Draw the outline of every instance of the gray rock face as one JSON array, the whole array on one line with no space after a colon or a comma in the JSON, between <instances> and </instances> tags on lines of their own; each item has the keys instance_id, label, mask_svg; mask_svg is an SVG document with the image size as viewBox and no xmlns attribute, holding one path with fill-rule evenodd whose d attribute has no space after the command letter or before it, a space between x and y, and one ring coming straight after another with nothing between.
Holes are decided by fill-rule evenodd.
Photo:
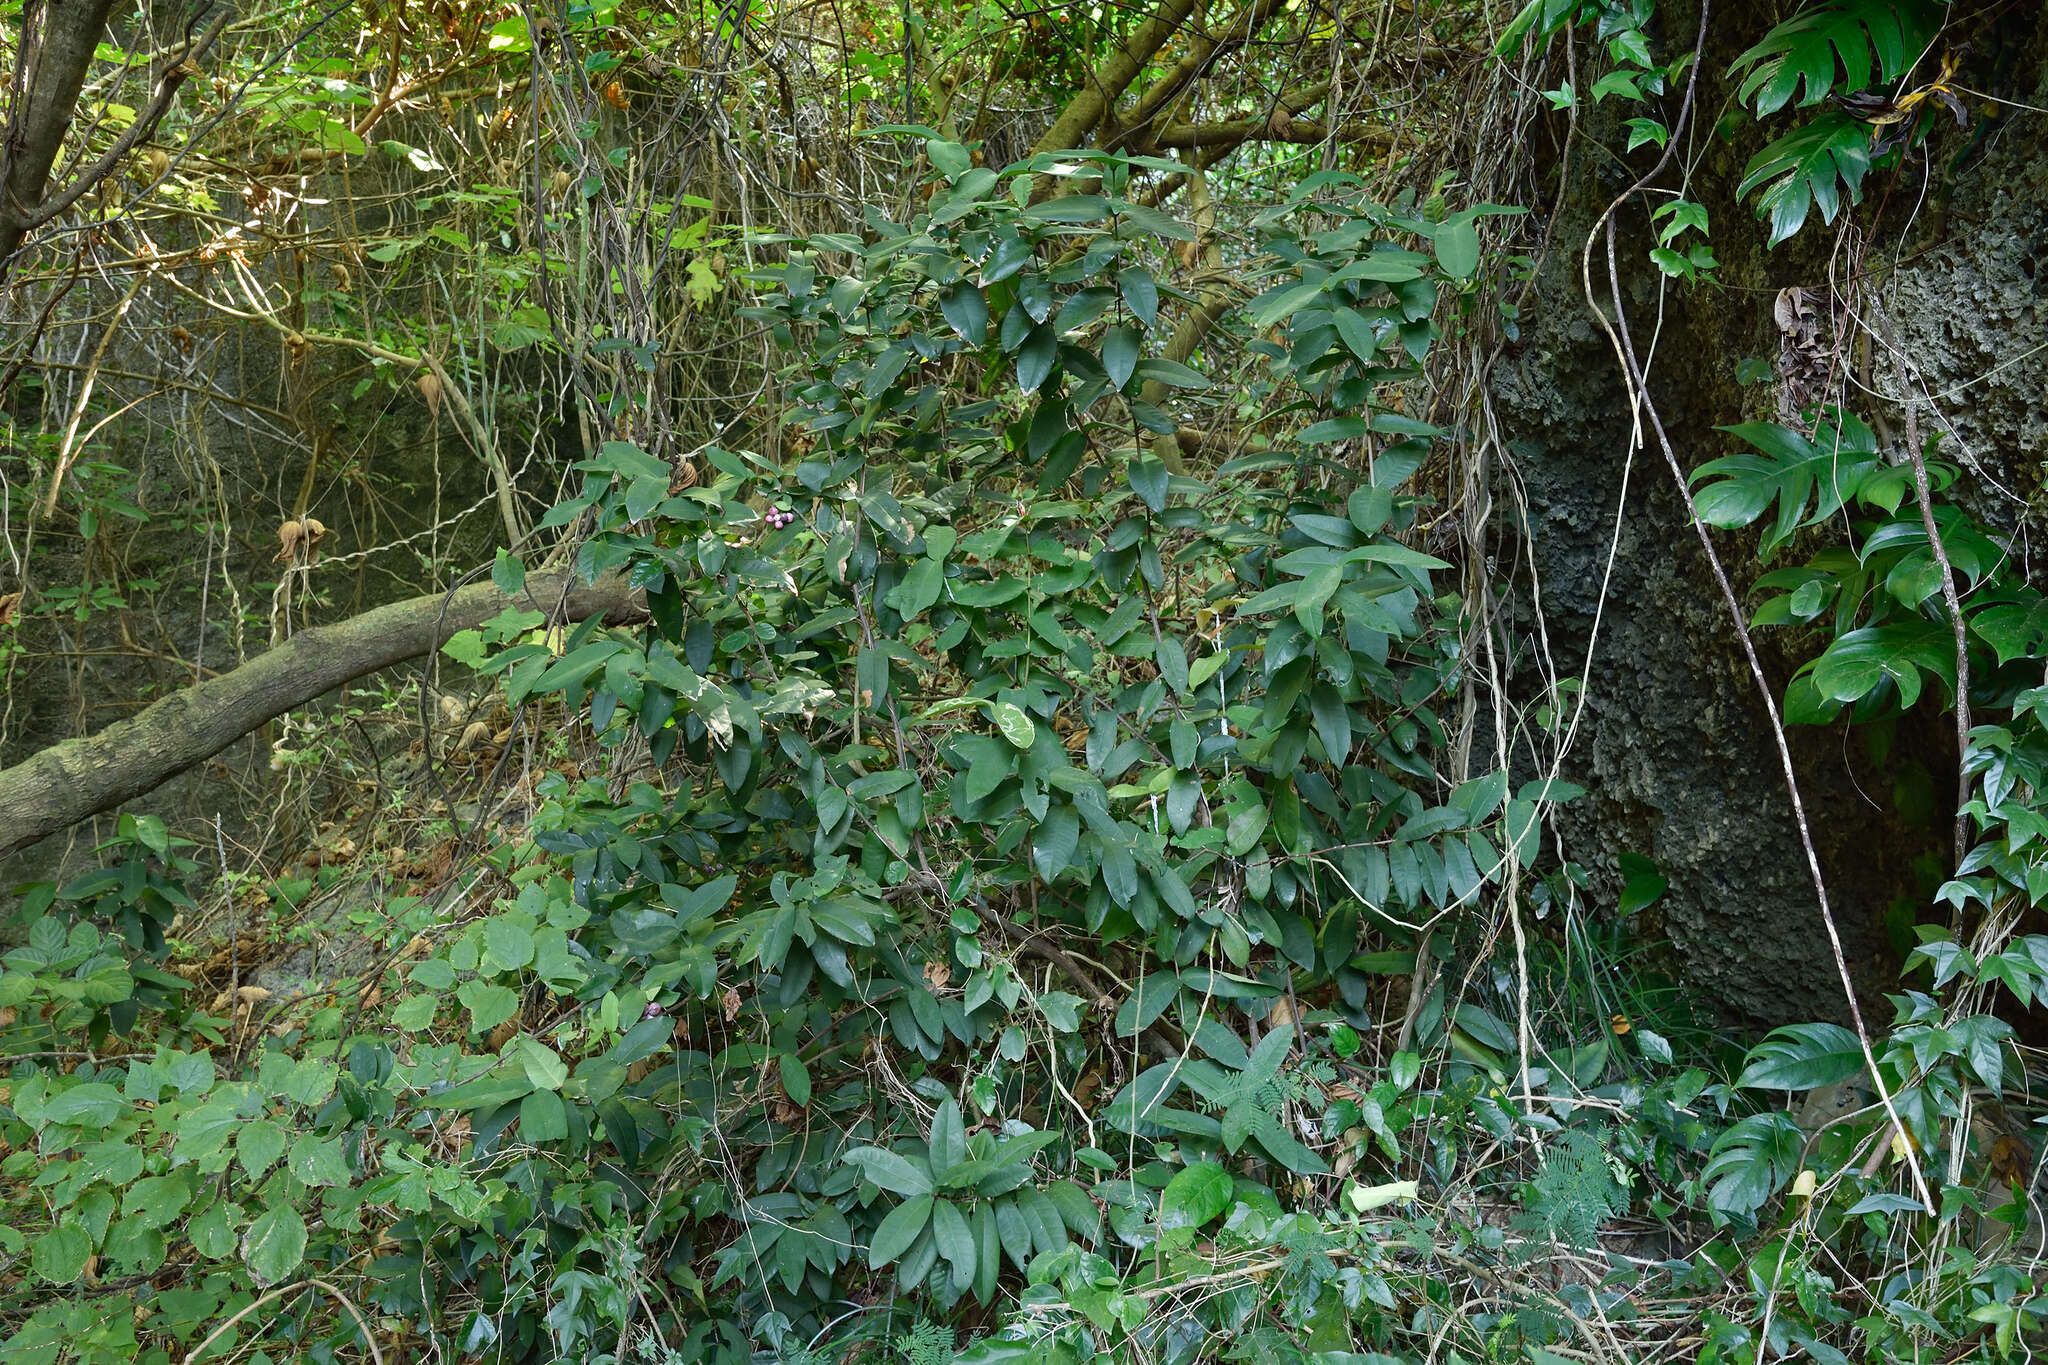
<instances>
[{"instance_id":1,"label":"gray rock face","mask_svg":"<svg viewBox=\"0 0 2048 1365\"><path fill-rule=\"evenodd\" d=\"M1951 196L1922 215L1926 244L1902 261L1885 288L1884 301L1908 367L1908 383L1920 408L1923 434L1942 433L1936 456L1963 465L1970 474L1965 486L1976 514L2019 532L2015 551L2031 555L2048 511L2041 489L2048 469L2048 159L2041 151L2046 116L2008 110L1955 172ZM2033 81L2016 81L2010 96L2042 109L2048 105L2048 71L2040 59L2048 44L2048 23L2040 23L2031 48ZM1888 394L1898 394L1896 373L1879 368L1876 377Z\"/></svg>"},{"instance_id":2,"label":"gray rock face","mask_svg":"<svg viewBox=\"0 0 2048 1365\"><path fill-rule=\"evenodd\" d=\"M1527 549L1540 576L1542 614L1560 674L1583 675L1598 612L1585 721L1563 771L1591 794L1559 815L1563 852L1595 873L1595 905L1612 904L1618 851L1654 858L1672 885L1657 911L1676 969L1697 997L1724 1017L1752 1024L1846 1016L1847 1002L1819 914L1768 725L1722 600L1655 444L1638 452L1622 498L1630 422L1618 363L1582 296L1577 246L1621 185L1582 169L1549 211L1556 250L1543 266L1521 339L1495 368L1491 393L1527 504ZM1869 239L1868 266L1895 261L1864 301L1890 318L1921 393L1920 426L1949 433L1940 453L1968 466L1962 498L2029 549L2048 450L2048 159L2039 156L2041 116L2013 112L1952 170L1952 183L1921 198L1917 163L1887 197L1875 173L1868 188L1885 206ZM1688 189L1711 209L1722 289L1665 288L1643 259L1651 228L1635 208L1621 216L1623 290L1639 348L1657 328L1651 391L1687 469L1738 448L1715 426L1777 415L1772 383L1740 388L1736 368L1746 358L1775 361L1780 345L1771 303L1785 287L1825 288L1840 269L1831 232L1817 222L1773 253L1734 188L1759 136L1752 127L1737 146L1709 145ZM1795 729L1791 743L1845 953L1869 1018L1889 1018L1880 996L1896 969L1897 918L1925 917L1929 876L1945 873L1956 753L1946 723L1927 703L1892 727ZM2033 15L1997 54L1998 91L2008 98L2048 107L2048 20ZM1820 647L1817 639L1768 630L1756 640L1777 690ZM1761 10L1738 20L1719 11L1704 70L1724 72L1733 53L1713 49L1770 24ZM1757 575L1753 536L1716 534L1716 546L1741 592ZM1535 657L1535 598L1524 581L1512 609L1521 659ZM1540 694L1541 676L1526 666L1518 675L1523 701ZM1601 594L1618 505L1622 514L1612 579ZM1895 396L1879 350L1870 385ZM1951 137L1928 174L1939 179L1958 145Z\"/></svg>"}]
</instances>

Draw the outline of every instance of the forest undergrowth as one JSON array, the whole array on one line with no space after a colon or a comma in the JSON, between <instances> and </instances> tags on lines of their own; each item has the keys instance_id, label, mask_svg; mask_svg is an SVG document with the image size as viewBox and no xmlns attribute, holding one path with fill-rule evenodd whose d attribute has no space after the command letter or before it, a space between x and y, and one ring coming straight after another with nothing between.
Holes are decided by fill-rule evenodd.
<instances>
[{"instance_id":1,"label":"forest undergrowth","mask_svg":"<svg viewBox=\"0 0 2048 1365\"><path fill-rule=\"evenodd\" d=\"M1675 40L1649 0L1534 0L1517 17L1459 10L1434 31L1485 48L1476 151L1461 165L1397 157L1330 109L1317 161L1262 162L1315 104L1262 115L1272 145L1225 166L1185 90L1233 38L1155 44L1155 138L993 155L944 82L904 96L929 121L867 119L917 63L872 64L860 107L868 161L811 158L793 96L755 107L764 146L817 182L907 164L915 184L854 218L754 217L756 162L703 168L680 118L637 141L571 105L627 111L683 49L665 22L573 5L548 29L489 15L461 62L516 62L536 132L531 180L456 191L355 261L445 289L456 250L474 287L476 371L350 316L351 274L285 334L290 363L360 322L370 388L404 389L475 437L497 614L266 732L293 847L245 857L220 822L128 807L84 874L24 886L0 991L0 1357L17 1361L1147 1362L1601 1362L2027 1359L2047 1337L2038 1131L2048 1072L2027 1026L2046 1002L2048 607L1911 400L1894 423L1841 388L1703 433L1667 432L1647 319L1618 259L1676 299L1716 287L1715 235L1695 191L1707 8ZM1524 581L1512 451L1488 392L1546 258L1569 252L1631 402L1635 477L1673 475L1759 687L1814 876L1814 933L1837 931L1783 727L1832 724L1871 746L1917 706L1956 729L1955 857L1908 920L1888 1013L1843 970L1844 1014L1744 1038L1677 977L1656 933L1666 874L1634 849L1570 848L1558 831L1599 655L1560 669ZM1851 217L1864 185L1959 136L1945 10L1830 0L1765 29L1734 65L1732 115L1764 139L1737 191L1773 244ZM1518 155L1546 108L1578 157L1600 119L1627 141L1590 236L1563 242ZM529 362L559 384L558 483L507 459L481 401ZM237 619L290 635L329 528L295 515L271 606ZM629 610L562 621L562 573L624 584ZM1751 640L1785 631L1805 663L1774 687ZM70 488L69 435L35 469Z\"/></svg>"}]
</instances>

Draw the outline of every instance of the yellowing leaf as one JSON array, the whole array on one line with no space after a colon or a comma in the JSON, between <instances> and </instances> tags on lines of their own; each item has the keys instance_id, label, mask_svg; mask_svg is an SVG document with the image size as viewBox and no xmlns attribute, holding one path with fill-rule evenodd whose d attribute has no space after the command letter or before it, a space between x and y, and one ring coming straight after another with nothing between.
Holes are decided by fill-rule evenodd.
<instances>
[{"instance_id":1,"label":"yellowing leaf","mask_svg":"<svg viewBox=\"0 0 2048 1365\"><path fill-rule=\"evenodd\" d=\"M1409 1180L1368 1187L1354 1184L1347 1191L1347 1198L1354 1210L1361 1213L1376 1209L1398 1201L1416 1198L1419 1192L1418 1182Z\"/></svg>"}]
</instances>

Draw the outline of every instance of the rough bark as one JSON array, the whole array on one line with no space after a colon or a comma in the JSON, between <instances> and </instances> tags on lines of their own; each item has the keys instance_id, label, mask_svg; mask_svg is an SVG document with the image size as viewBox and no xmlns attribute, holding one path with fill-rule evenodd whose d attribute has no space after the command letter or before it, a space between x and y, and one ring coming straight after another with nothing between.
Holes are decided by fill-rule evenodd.
<instances>
[{"instance_id":1,"label":"rough bark","mask_svg":"<svg viewBox=\"0 0 2048 1365\"><path fill-rule=\"evenodd\" d=\"M237 669L174 694L92 736L63 741L0 773L0 858L141 795L221 751L270 720L348 682L403 661L430 653L457 631L472 628L514 604L489 583L386 605L335 625L311 628ZM631 593L622 577L607 577L589 585L573 578L535 575L518 604L547 611L559 622L610 614L628 603Z\"/></svg>"},{"instance_id":2,"label":"rough bark","mask_svg":"<svg viewBox=\"0 0 2048 1365\"><path fill-rule=\"evenodd\" d=\"M99 43L105 36L115 0L44 0L27 8L16 96L6 125L4 165L0 165L0 275L5 273L30 231L60 214L97 183L116 173L130 152L153 133L181 85L198 70L196 63L219 37L235 14L232 5L220 4L204 31L160 73L150 102L103 155L54 193L50 189L51 175Z\"/></svg>"},{"instance_id":3,"label":"rough bark","mask_svg":"<svg viewBox=\"0 0 2048 1365\"><path fill-rule=\"evenodd\" d=\"M46 0L24 14L24 35L16 95L6 129L4 175L0 177L5 202L0 202L0 264L10 260L27 233L30 216L41 203L60 145L74 115L76 102L113 6L113 0Z\"/></svg>"},{"instance_id":4,"label":"rough bark","mask_svg":"<svg viewBox=\"0 0 2048 1365\"><path fill-rule=\"evenodd\" d=\"M1596 906L1612 895L1619 851L1649 855L1671 882L1654 918L1693 997L1724 1017L1751 1025L1841 1016L1845 1009L1764 717L1723 607L1656 450L1640 451L1620 499L1632 418L1614 354L1581 295L1579 248L1597 215L1628 182L1607 156L1580 155L1549 213L1554 247L1541 267L1521 335L1492 369L1489 388L1512 458L1527 513L1527 552L1541 579L1542 638L1530 594L1508 603L1511 637L1530 661L1547 642L1561 676L1580 676L1598 617L1584 725L1565 772L1590 794L1558 811L1563 854L1596 872ZM2038 153L2039 116L2007 111L1979 154L1957 164L1953 142L1934 148L1933 187L1921 185L1928 161L1914 160L1891 190L1874 174L1854 218L1868 229L1871 266L1903 254L1905 263L1868 286L1897 326L1922 397L1947 395L1939 420L1921 419L1954 435L1940 453L1967 466L1962 496L2003 525L2038 523L2045 408L2039 278L2048 278L2048 185ZM1717 426L1778 415L1774 385L1745 388L1735 378L1742 359L1779 354L1771 302L1785 287L1821 288L1840 275L1841 240L1818 219L1793 241L1768 252L1751 204L1734 196L1745 160L1784 123L1758 129L1738 122L1735 144L1709 146L1693 168L1688 192L1711 210L1721 289L1682 289L1660 279L1642 257L1655 232L1640 201L1620 215L1624 301L1640 329L1658 336L1649 388L1688 468L1742 448ZM1950 865L1947 792L1956 760L1946 718L1926 702L1891 726L1793 727L1789 736L1845 947L1868 1013L1897 978L1900 925L1925 916L1932 885ZM2034 13L2010 19L2033 34L1983 48L2007 54L1997 69L1971 72L1973 86L2037 106L2048 89L2048 19ZM1720 109L1729 60L1778 17L1766 6L1737 0L1715 6L1702 107ZM1756 638L1779 690L1820 645L1813 636L1766 628ZM1902 431L1887 362L1871 375L1878 397L1850 388L1850 405ZM1745 537L1716 536L1741 589L1761 571ZM1698 9L1672 5L1667 31L1689 34ZM1533 667L1517 678L1523 699L1539 696ZM1596 112L1584 132L1619 147ZM1612 580L1606 581L1611 539L1619 535ZM1604 253L1593 270L1604 301Z\"/></svg>"}]
</instances>

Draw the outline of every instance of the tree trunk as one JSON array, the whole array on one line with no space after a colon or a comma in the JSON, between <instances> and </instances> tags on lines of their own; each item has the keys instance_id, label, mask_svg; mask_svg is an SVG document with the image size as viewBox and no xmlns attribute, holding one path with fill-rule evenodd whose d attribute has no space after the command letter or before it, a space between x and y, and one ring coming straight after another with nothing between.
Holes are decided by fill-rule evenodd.
<instances>
[{"instance_id":1,"label":"tree trunk","mask_svg":"<svg viewBox=\"0 0 2048 1365\"><path fill-rule=\"evenodd\" d=\"M0 270L22 245L41 203L62 141L74 117L77 101L115 0L32 0L23 17L25 79L15 94L6 129L3 173L4 202L0 202Z\"/></svg>"},{"instance_id":2,"label":"tree trunk","mask_svg":"<svg viewBox=\"0 0 2048 1365\"><path fill-rule=\"evenodd\" d=\"M1591 794L1559 810L1562 853L1595 873L1595 906L1612 905L1622 851L1654 859L1671 887L1650 917L1668 938L1675 971L1722 1015L1749 1024L1844 1016L1846 1009L1764 712L1673 480L1653 443L1627 457L1635 421L1615 355L1581 290L1580 250L1601 211L1629 183L1605 154L1574 153L1570 179L1547 211L1551 241L1520 336L1492 368L1489 389L1519 480L1497 491L1504 507L1519 490L1541 601L1526 593L1509 605L1511 639L1526 662L1550 650L1560 677L1587 677L1585 719L1564 771ZM2048 328L2034 300L2048 290L2048 180L2034 123L1993 135L1988 153L1964 163L1953 139L1915 156L1890 194L1875 172L1853 217L1869 235L1865 300L1893 319L1923 395L1946 396L1938 419L1921 407L1920 427L1958 435L1940 454L1965 464L1963 500L1996 524L2023 531L2039 506L2048 445ZM1741 385L1739 363L1781 353L1772 304L1783 288L1825 289L1841 275L1839 231L1817 221L1775 251L1737 187L1746 158L1790 124L1785 118L1705 147L1686 189L1710 210L1720 287L1688 288L1663 279L1645 260L1655 234L1640 196L1618 215L1618 263L1638 347L1656 335L1649 389L1687 469L1741 448L1717 426L1780 416L1776 384ZM1788 735L1846 953L1869 1014L1896 979L1903 926L1927 917L1932 882L1948 874L1956 748L1946 720L1928 701L1890 725L1795 727ZM2047 94L2048 21L2038 12L2010 20L1992 70L1965 74L1978 89L2039 108ZM1771 7L1747 1L1715 6L1695 118L1722 109L1730 59L1776 20ZM1755 637L1778 693L1820 643L1788 630L1762 629ZM1759 573L1753 536L1714 533L1721 559L1744 591ZM1900 430L1898 408L1873 414L1898 385L1878 371L1869 394L1849 384L1847 404ZM1624 137L1611 110L1582 110L1582 132L1618 149ZM1664 32L1690 39L1699 10L1671 6ZM1605 241L1594 245L1594 293L1607 305ZM1518 677L1520 702L1540 697L1532 667ZM1835 338L1841 368L1854 372L1852 335ZM2036 116L2007 112L1999 127Z\"/></svg>"}]
</instances>

